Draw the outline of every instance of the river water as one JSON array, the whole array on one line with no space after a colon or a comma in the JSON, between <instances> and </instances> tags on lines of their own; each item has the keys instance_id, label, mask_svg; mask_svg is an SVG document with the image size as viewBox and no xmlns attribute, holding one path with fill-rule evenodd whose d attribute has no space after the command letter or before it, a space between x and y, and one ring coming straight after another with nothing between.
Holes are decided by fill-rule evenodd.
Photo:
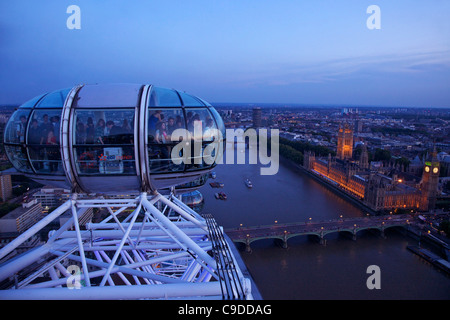
<instances>
[{"instance_id":1,"label":"river water","mask_svg":"<svg viewBox=\"0 0 450 320\"><path fill-rule=\"evenodd\" d=\"M240 253L263 298L288 300L307 299L450 299L450 278L406 249L406 245L417 245L417 241L405 235L401 231L389 229L385 231L386 239L376 233L360 232L356 241L345 235L333 234L326 236L327 242L326 246L320 245L315 238L297 237L288 240L288 249L283 249L271 240L260 240L252 243L252 253L247 253L241 249ZM223 164L216 167L217 178L209 180L200 190L206 200L202 212L213 214L216 220L224 229L248 226L305 221L310 218L314 221L337 219L341 214L345 218L362 216L366 214L362 209L343 199L323 185L288 164L280 164L278 174L271 176L260 176L260 166L247 164ZM366 269L372 264L380 267L381 289L368 289L366 283L369 276ZM213 193L218 192L208 184L213 181L223 182L225 186L222 190L227 194L228 200L216 200ZM252 179L253 189L247 188L243 180L247 178Z\"/></svg>"}]
</instances>

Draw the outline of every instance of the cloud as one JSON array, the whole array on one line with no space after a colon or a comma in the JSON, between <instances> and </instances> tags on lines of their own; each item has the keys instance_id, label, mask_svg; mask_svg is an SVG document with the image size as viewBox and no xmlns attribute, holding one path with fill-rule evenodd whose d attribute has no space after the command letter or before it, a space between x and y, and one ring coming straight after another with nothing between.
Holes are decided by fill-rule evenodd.
<instances>
[{"instance_id":1,"label":"cloud","mask_svg":"<svg viewBox=\"0 0 450 320\"><path fill-rule=\"evenodd\" d=\"M358 56L339 59L319 61L315 62L304 62L293 64L271 65L261 69L264 71L254 72L248 70L237 75L232 79L225 80L240 86L251 87L264 85L273 86L284 86L305 83L324 83L348 79L354 79L362 77L379 76L390 77L395 74L416 74L426 72L433 72L450 68L450 50L442 50L440 51L417 52L405 54L393 54L366 56Z\"/></svg>"}]
</instances>

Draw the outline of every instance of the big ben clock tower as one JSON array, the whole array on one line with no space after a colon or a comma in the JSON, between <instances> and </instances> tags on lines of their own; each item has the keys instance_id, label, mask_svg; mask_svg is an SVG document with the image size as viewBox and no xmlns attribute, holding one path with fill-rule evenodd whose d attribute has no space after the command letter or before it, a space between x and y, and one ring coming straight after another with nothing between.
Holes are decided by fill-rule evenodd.
<instances>
[{"instance_id":1,"label":"big ben clock tower","mask_svg":"<svg viewBox=\"0 0 450 320\"><path fill-rule=\"evenodd\" d=\"M440 170L440 164L437 158L437 154L436 150L433 150L431 160L427 160L425 163L422 179L422 188L421 186L422 194L422 200L420 205L421 209L429 211L434 209L435 207L438 190L438 186Z\"/></svg>"}]
</instances>

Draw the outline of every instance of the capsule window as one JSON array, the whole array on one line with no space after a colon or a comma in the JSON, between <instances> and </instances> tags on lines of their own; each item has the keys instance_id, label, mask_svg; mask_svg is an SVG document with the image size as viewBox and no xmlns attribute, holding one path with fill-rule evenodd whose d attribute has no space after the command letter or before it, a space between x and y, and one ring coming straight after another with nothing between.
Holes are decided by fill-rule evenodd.
<instances>
[{"instance_id":1,"label":"capsule window","mask_svg":"<svg viewBox=\"0 0 450 320\"><path fill-rule=\"evenodd\" d=\"M27 101L19 107L21 108L19 109L32 108L36 105L37 101L38 102L45 96L48 94L43 94L38 96L37 96ZM61 105L60 107L62 107Z\"/></svg>"},{"instance_id":2,"label":"capsule window","mask_svg":"<svg viewBox=\"0 0 450 320\"><path fill-rule=\"evenodd\" d=\"M222 135L222 139L225 139L226 135L226 131L224 123L221 117L215 108L212 107L208 109L212 114L214 117L215 121L217 124L218 128L220 131Z\"/></svg>"},{"instance_id":3,"label":"capsule window","mask_svg":"<svg viewBox=\"0 0 450 320\"><path fill-rule=\"evenodd\" d=\"M57 175L63 175L64 172L61 161L60 144L60 122L61 110L35 110L30 118L27 131L27 145L31 163L34 169L37 173Z\"/></svg>"},{"instance_id":4,"label":"capsule window","mask_svg":"<svg viewBox=\"0 0 450 320\"><path fill-rule=\"evenodd\" d=\"M190 95L183 92L179 92L179 94L181 97L183 102L183 106L188 107L202 107L206 106L202 103L202 101Z\"/></svg>"},{"instance_id":5,"label":"capsule window","mask_svg":"<svg viewBox=\"0 0 450 320\"><path fill-rule=\"evenodd\" d=\"M65 100L67 96L71 90L71 88L67 88L67 89L60 90L52 92L48 94L43 98L42 98L36 106L36 108L60 108L60 109L64 106Z\"/></svg>"},{"instance_id":6,"label":"capsule window","mask_svg":"<svg viewBox=\"0 0 450 320\"><path fill-rule=\"evenodd\" d=\"M209 177L209 172L208 174L204 174L200 176L194 180L184 184L178 185L175 187L177 190L181 190L191 188L199 187L204 185L208 179Z\"/></svg>"},{"instance_id":7,"label":"capsule window","mask_svg":"<svg viewBox=\"0 0 450 320\"><path fill-rule=\"evenodd\" d=\"M5 130L4 141L6 143L21 144L25 144L25 133L27 125L28 118L31 110L19 109L12 116L7 125Z\"/></svg>"},{"instance_id":8,"label":"capsule window","mask_svg":"<svg viewBox=\"0 0 450 320\"><path fill-rule=\"evenodd\" d=\"M205 161L206 151L209 150L208 145L217 140L218 129L213 117L207 108L185 108L187 128L191 142L191 149L190 156L186 161L186 170L191 171L208 168L213 164L209 161ZM212 157L215 159L216 155L216 151L214 149L208 157Z\"/></svg>"},{"instance_id":9,"label":"capsule window","mask_svg":"<svg viewBox=\"0 0 450 320\"><path fill-rule=\"evenodd\" d=\"M148 153L150 169L151 174L156 173L179 172L184 170L184 164L177 161L179 159L184 155L180 154L172 154L173 147L182 141L186 139L186 124L184 114L182 108L159 109L149 108L148 125Z\"/></svg>"},{"instance_id":10,"label":"capsule window","mask_svg":"<svg viewBox=\"0 0 450 320\"><path fill-rule=\"evenodd\" d=\"M25 146L5 145L5 151L14 167L19 171L27 173L31 173L33 172L31 167L27 159L26 150Z\"/></svg>"},{"instance_id":11,"label":"capsule window","mask_svg":"<svg viewBox=\"0 0 450 320\"><path fill-rule=\"evenodd\" d=\"M179 107L182 105L178 95L176 91L170 89L158 87L152 87L152 91L151 92L148 106L151 107Z\"/></svg>"},{"instance_id":12,"label":"capsule window","mask_svg":"<svg viewBox=\"0 0 450 320\"><path fill-rule=\"evenodd\" d=\"M134 109L99 109L97 110L76 110L73 123L74 127L72 139L73 140L75 163L78 174L83 175L136 175L136 169L134 151Z\"/></svg>"}]
</instances>

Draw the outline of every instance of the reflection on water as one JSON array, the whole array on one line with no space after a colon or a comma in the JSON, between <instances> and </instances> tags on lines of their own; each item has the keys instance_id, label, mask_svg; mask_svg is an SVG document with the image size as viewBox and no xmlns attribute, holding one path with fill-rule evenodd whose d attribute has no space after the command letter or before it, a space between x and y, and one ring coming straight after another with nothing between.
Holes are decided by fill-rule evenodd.
<instances>
[{"instance_id":1,"label":"reflection on water","mask_svg":"<svg viewBox=\"0 0 450 320\"><path fill-rule=\"evenodd\" d=\"M416 244L415 240L405 236L398 230L387 230L385 240L376 232L359 232L357 242L344 234L331 234L326 237L327 245L322 247L316 239L305 236L293 238L288 241L289 249L282 249L271 240L263 240L252 243L252 253L241 252L242 257L253 277L264 299L450 299L450 279L439 271L410 252L405 249L407 245ZM280 165L278 174L273 176L261 176L258 165L224 165L216 167L217 178L213 181L223 182L227 200L216 200L214 194L218 189L211 188L208 183L200 189L205 199L203 212L213 214L219 224L226 229L246 226L273 224L275 220L279 223L306 221L310 218L315 221L336 219L341 215L345 217L356 217L364 215L361 209L354 206L311 178L285 165ZM366 272L368 265L378 265L381 270L381 290L370 290L365 286L368 276ZM244 182L247 177L253 182L253 188L248 188Z\"/></svg>"}]
</instances>

